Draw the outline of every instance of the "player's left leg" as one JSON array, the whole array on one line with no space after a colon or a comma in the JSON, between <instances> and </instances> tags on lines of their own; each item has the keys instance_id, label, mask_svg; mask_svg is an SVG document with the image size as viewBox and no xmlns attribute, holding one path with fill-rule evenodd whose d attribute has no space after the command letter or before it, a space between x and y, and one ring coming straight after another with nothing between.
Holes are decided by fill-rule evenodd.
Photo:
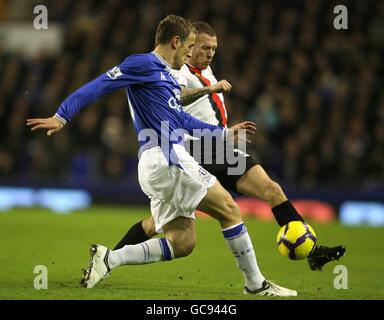
<instances>
[{"instance_id":1,"label":"player's left leg","mask_svg":"<svg viewBox=\"0 0 384 320\"><path fill-rule=\"evenodd\" d=\"M162 227L165 233L165 237L161 238L151 239L135 245L125 245L122 249L110 250L106 247L101 245L92 245L90 252L91 257L88 268L86 269L80 283L83 287L92 288L99 282L108 276L113 269L123 265L128 265L147 264L162 261L171 260L189 255L192 251L196 242L196 235L194 221L195 220L183 217L177 217Z\"/></svg>"}]
</instances>

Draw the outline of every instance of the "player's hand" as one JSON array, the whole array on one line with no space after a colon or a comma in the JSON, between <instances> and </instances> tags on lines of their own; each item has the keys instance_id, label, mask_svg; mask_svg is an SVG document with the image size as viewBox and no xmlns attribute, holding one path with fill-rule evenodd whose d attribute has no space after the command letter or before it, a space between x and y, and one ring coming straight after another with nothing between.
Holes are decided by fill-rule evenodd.
<instances>
[{"instance_id":1,"label":"player's hand","mask_svg":"<svg viewBox=\"0 0 384 320\"><path fill-rule=\"evenodd\" d=\"M59 120L53 117L49 117L51 118L43 118L27 119L27 126L31 127L31 131L34 131L40 129L47 129L47 135L50 136L54 133L58 132L60 130L64 127L64 124Z\"/></svg>"},{"instance_id":2,"label":"player's hand","mask_svg":"<svg viewBox=\"0 0 384 320\"><path fill-rule=\"evenodd\" d=\"M244 140L248 143L252 142L248 139L248 135L255 135L256 131L256 124L253 122L249 121L245 121L245 122L240 123L233 126L229 128L228 133L228 138L232 138L232 137L237 140L237 139Z\"/></svg>"},{"instance_id":3,"label":"player's hand","mask_svg":"<svg viewBox=\"0 0 384 320\"><path fill-rule=\"evenodd\" d=\"M209 88L211 93L217 93L226 92L230 92L232 88L232 85L226 80L222 80L211 86Z\"/></svg>"}]
</instances>

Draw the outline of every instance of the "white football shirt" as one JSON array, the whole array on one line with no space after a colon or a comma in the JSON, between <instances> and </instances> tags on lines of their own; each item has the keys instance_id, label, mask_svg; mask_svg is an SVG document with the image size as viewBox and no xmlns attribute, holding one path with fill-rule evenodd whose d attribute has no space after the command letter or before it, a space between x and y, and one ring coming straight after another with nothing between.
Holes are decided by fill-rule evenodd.
<instances>
[{"instance_id":1,"label":"white football shirt","mask_svg":"<svg viewBox=\"0 0 384 320\"><path fill-rule=\"evenodd\" d=\"M198 119L207 123L227 127L227 114L224 102L224 98L222 93L215 93L211 95L206 94L192 103L183 107L184 111L187 112ZM188 88L202 88L217 83L217 79L215 77L210 66L206 69L200 70L191 66L184 64L180 70L172 70L172 74L181 86Z\"/></svg>"}]
</instances>

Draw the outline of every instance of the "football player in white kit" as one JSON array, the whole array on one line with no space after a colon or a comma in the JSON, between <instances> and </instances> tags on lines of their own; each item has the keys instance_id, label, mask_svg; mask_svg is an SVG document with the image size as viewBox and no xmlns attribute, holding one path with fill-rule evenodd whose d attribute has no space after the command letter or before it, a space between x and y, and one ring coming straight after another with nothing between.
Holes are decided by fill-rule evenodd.
<instances>
[{"instance_id":1,"label":"football player in white kit","mask_svg":"<svg viewBox=\"0 0 384 320\"><path fill-rule=\"evenodd\" d=\"M197 32L196 42L191 55L180 70L174 70L172 74L178 81L182 89L181 102L185 111L202 121L215 125L227 127L227 114L223 94L230 91L233 86L226 80L217 81L210 66L218 45L215 30L208 24L204 22L195 22L193 24ZM192 142L190 148L191 154L198 160L201 166L218 178L223 187L227 190L266 201L271 206L273 214L277 222L281 226L296 220L303 221L303 219L285 195L280 185L271 179L262 167L254 158L243 152L233 149L235 155L245 162L245 171L238 175L229 174L228 169L235 165L227 161L228 159L224 157L224 163L218 163L216 155L219 151L206 148L203 141L200 147L195 148ZM115 249L121 248L125 245L138 243L146 240L156 234L155 226L152 216L139 222L132 227L121 241L116 245ZM342 245L331 248L324 246L316 246L308 259L309 266L313 270L320 270L327 263L344 255L345 249ZM212 153L212 161L204 162L206 152Z\"/></svg>"}]
</instances>

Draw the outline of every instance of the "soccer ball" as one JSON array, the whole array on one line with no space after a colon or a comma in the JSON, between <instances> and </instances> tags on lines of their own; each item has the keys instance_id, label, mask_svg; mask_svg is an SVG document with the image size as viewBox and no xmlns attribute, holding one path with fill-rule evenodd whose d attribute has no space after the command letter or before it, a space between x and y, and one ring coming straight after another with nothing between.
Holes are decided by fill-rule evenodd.
<instances>
[{"instance_id":1,"label":"soccer ball","mask_svg":"<svg viewBox=\"0 0 384 320\"><path fill-rule=\"evenodd\" d=\"M316 235L312 227L304 222L298 221L292 221L282 227L279 232L276 239L278 247L279 252L284 256L288 257L293 260L298 260L305 259L311 253L314 248L316 244Z\"/></svg>"}]
</instances>

